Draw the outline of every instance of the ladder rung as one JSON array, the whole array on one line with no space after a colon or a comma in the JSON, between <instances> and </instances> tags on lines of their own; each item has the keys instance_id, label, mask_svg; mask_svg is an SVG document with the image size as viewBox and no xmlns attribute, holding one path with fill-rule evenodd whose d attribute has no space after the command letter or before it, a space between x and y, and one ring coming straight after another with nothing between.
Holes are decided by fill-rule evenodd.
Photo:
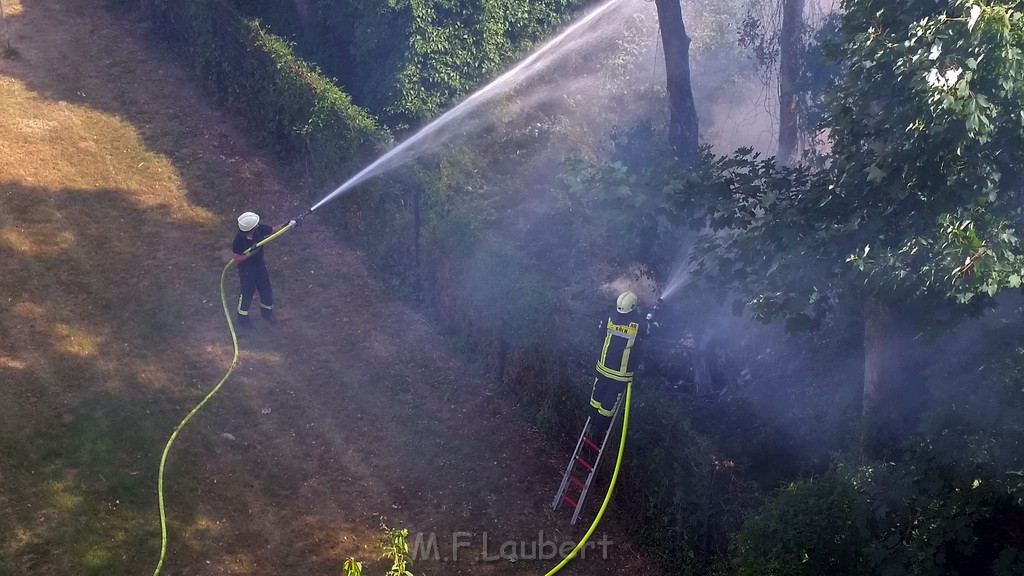
<instances>
[{"instance_id":1,"label":"ladder rung","mask_svg":"<svg viewBox=\"0 0 1024 576\"><path fill-rule=\"evenodd\" d=\"M582 481L581 481L574 476L570 476L570 480L577 486L581 489L585 487Z\"/></svg>"},{"instance_id":2,"label":"ladder rung","mask_svg":"<svg viewBox=\"0 0 1024 576\"><path fill-rule=\"evenodd\" d=\"M571 498L563 493L562 496L563 500L567 501L569 504L575 508L577 505L575 501Z\"/></svg>"},{"instance_id":3,"label":"ladder rung","mask_svg":"<svg viewBox=\"0 0 1024 576\"><path fill-rule=\"evenodd\" d=\"M592 466L582 459L581 457L577 456L576 461L585 467L588 471L592 471L593 470Z\"/></svg>"},{"instance_id":4,"label":"ladder rung","mask_svg":"<svg viewBox=\"0 0 1024 576\"><path fill-rule=\"evenodd\" d=\"M600 451L600 447L595 443L588 437L584 437L584 442L596 451Z\"/></svg>"}]
</instances>

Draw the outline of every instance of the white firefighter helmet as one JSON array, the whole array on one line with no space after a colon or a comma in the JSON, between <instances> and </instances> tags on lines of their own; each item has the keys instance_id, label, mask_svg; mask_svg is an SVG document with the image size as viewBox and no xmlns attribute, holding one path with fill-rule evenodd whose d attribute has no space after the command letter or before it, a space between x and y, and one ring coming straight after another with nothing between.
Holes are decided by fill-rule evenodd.
<instances>
[{"instance_id":1,"label":"white firefighter helmet","mask_svg":"<svg viewBox=\"0 0 1024 576\"><path fill-rule=\"evenodd\" d=\"M260 218L255 212L245 212L239 216L237 220L239 229L244 232L249 232L259 224Z\"/></svg>"},{"instance_id":2,"label":"white firefighter helmet","mask_svg":"<svg viewBox=\"0 0 1024 576\"><path fill-rule=\"evenodd\" d=\"M637 306L638 302L638 298L636 294L630 291L626 291L619 295L616 303L617 311L624 314L633 311Z\"/></svg>"}]
</instances>

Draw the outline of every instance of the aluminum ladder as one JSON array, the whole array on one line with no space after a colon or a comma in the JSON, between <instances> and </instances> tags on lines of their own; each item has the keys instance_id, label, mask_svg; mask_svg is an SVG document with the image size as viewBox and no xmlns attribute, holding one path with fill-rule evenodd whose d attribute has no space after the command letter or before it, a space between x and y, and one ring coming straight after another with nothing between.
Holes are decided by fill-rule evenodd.
<instances>
[{"instance_id":1,"label":"aluminum ladder","mask_svg":"<svg viewBox=\"0 0 1024 576\"><path fill-rule=\"evenodd\" d=\"M577 521L608 442L616 423L623 398L620 394L600 445L594 442L589 436L592 426L593 417L588 417L561 481L560 485L552 503L553 510L557 510L562 502L566 502L575 509L569 524L575 525ZM576 470L581 470L586 473L585 481L579 479L576 474ZM574 499L569 493L578 490L578 496Z\"/></svg>"}]
</instances>

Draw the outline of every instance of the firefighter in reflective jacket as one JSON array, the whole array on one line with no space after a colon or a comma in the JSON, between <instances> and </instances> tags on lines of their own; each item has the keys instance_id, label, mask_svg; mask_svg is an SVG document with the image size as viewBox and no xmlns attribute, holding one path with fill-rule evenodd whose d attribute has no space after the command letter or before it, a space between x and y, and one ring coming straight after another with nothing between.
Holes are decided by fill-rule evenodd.
<instances>
[{"instance_id":1,"label":"firefighter in reflective jacket","mask_svg":"<svg viewBox=\"0 0 1024 576\"><path fill-rule=\"evenodd\" d=\"M627 291L619 295L616 304L616 311L603 323L601 332L604 338L602 350L596 365L598 375L595 379L590 403L592 423L598 430L606 428L618 402L628 383L632 381L639 352L638 342L641 336L646 335L648 331L648 325L637 309L638 299L635 293Z\"/></svg>"}]
</instances>

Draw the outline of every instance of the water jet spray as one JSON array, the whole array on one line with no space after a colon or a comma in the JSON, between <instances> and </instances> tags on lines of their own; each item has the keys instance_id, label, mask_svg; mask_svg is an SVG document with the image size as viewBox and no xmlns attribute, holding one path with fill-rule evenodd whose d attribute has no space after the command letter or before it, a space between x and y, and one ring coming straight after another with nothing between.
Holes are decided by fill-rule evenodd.
<instances>
[{"instance_id":1,"label":"water jet spray","mask_svg":"<svg viewBox=\"0 0 1024 576\"><path fill-rule=\"evenodd\" d=\"M349 179L314 205L309 211L311 212L368 179L412 160L446 142L458 132L458 121L501 94L507 93L545 70L562 55L576 51L584 47L591 41L599 41L590 38L602 20L624 9L623 5L631 0L607 0L540 47L508 71L467 97L454 107L384 154ZM470 133L466 126L462 126L462 134Z\"/></svg>"},{"instance_id":2,"label":"water jet spray","mask_svg":"<svg viewBox=\"0 0 1024 576\"><path fill-rule=\"evenodd\" d=\"M667 282L665 288L662 292L659 302L668 297L679 289L688 284L691 279L691 270L681 260L674 265Z\"/></svg>"}]
</instances>

